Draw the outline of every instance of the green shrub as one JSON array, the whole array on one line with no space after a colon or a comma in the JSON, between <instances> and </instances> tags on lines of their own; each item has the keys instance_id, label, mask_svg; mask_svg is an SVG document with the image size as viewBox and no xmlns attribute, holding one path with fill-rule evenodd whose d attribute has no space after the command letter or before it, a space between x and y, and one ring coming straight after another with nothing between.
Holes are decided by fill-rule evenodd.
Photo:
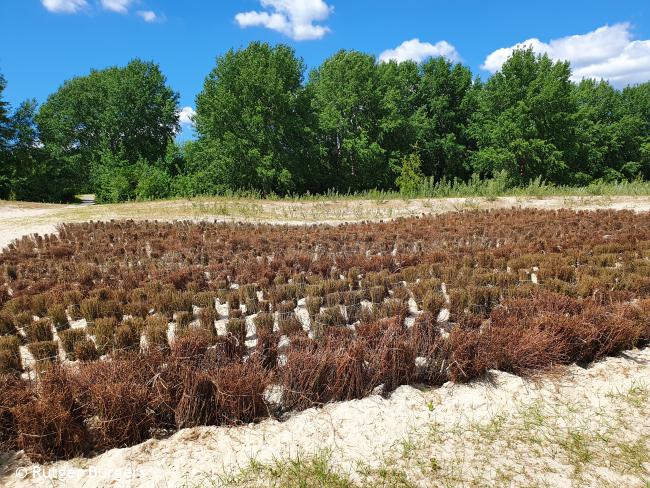
<instances>
[{"instance_id":1,"label":"green shrub","mask_svg":"<svg viewBox=\"0 0 650 488\"><path fill-rule=\"evenodd\" d=\"M175 314L175 321L177 330L182 330L186 329L191 322L193 318L189 312L185 311L180 311Z\"/></svg>"},{"instance_id":2,"label":"green shrub","mask_svg":"<svg viewBox=\"0 0 650 488\"><path fill-rule=\"evenodd\" d=\"M257 314L253 320L256 330L258 336L262 333L272 333L274 326L274 317L272 313L266 312L262 312Z\"/></svg>"},{"instance_id":3,"label":"green shrub","mask_svg":"<svg viewBox=\"0 0 650 488\"><path fill-rule=\"evenodd\" d=\"M49 308L47 313L48 317L52 320L54 327L58 330L63 330L68 328L69 326L68 318L65 309L64 305L54 305Z\"/></svg>"},{"instance_id":4,"label":"green shrub","mask_svg":"<svg viewBox=\"0 0 650 488\"><path fill-rule=\"evenodd\" d=\"M61 344L66 354L68 359L73 361L76 360L75 351L75 347L77 343L86 340L86 331L82 329L70 329L59 332L59 337L61 341Z\"/></svg>"},{"instance_id":5,"label":"green shrub","mask_svg":"<svg viewBox=\"0 0 650 488\"><path fill-rule=\"evenodd\" d=\"M96 361L100 357L95 344L92 340L87 338L82 340L75 343L74 348L74 355L77 360L84 362Z\"/></svg>"},{"instance_id":6,"label":"green shrub","mask_svg":"<svg viewBox=\"0 0 650 488\"><path fill-rule=\"evenodd\" d=\"M171 195L171 185L172 181L170 175L163 170L155 166L149 165L144 165L140 167L137 184L135 188L135 196L137 200L151 200L167 198Z\"/></svg>"},{"instance_id":7,"label":"green shrub","mask_svg":"<svg viewBox=\"0 0 650 488\"><path fill-rule=\"evenodd\" d=\"M136 329L130 324L122 324L115 330L114 339L114 346L118 351L131 350L138 350L140 346L140 335Z\"/></svg>"},{"instance_id":8,"label":"green shrub","mask_svg":"<svg viewBox=\"0 0 650 488\"><path fill-rule=\"evenodd\" d=\"M29 351L36 361L41 362L47 361L52 362L58 360L59 351L58 347L58 343L55 341L41 341L37 342L31 343L27 346Z\"/></svg>"},{"instance_id":9,"label":"green shrub","mask_svg":"<svg viewBox=\"0 0 650 488\"><path fill-rule=\"evenodd\" d=\"M322 300L320 296L308 296L305 301L306 308L309 314L312 318L317 315L320 311L321 303L322 305Z\"/></svg>"},{"instance_id":10,"label":"green shrub","mask_svg":"<svg viewBox=\"0 0 650 488\"><path fill-rule=\"evenodd\" d=\"M46 318L44 319L40 319L32 322L22 330L24 330L27 342L31 343L48 341L52 341L53 339L52 323L50 319Z\"/></svg>"},{"instance_id":11,"label":"green shrub","mask_svg":"<svg viewBox=\"0 0 650 488\"><path fill-rule=\"evenodd\" d=\"M100 355L105 355L113 348L115 332L118 326L118 321L113 317L108 318L98 318L89 329L89 333L95 336L95 344Z\"/></svg>"},{"instance_id":12,"label":"green shrub","mask_svg":"<svg viewBox=\"0 0 650 488\"><path fill-rule=\"evenodd\" d=\"M0 374L10 374L22 371L22 364L20 352L20 341L18 337L14 336L4 336L0 338Z\"/></svg>"},{"instance_id":13,"label":"green shrub","mask_svg":"<svg viewBox=\"0 0 650 488\"><path fill-rule=\"evenodd\" d=\"M9 335L13 335L17 334L17 330L15 326L13 317L10 313L6 312L0 312L0 336Z\"/></svg>"},{"instance_id":14,"label":"green shrub","mask_svg":"<svg viewBox=\"0 0 650 488\"><path fill-rule=\"evenodd\" d=\"M166 350L169 348L168 335L168 322L164 317L156 316L151 316L146 318L146 324L144 334L149 348L157 348L162 350Z\"/></svg>"},{"instance_id":15,"label":"green shrub","mask_svg":"<svg viewBox=\"0 0 650 488\"><path fill-rule=\"evenodd\" d=\"M422 303L422 309L432 314L435 319L445 305L445 299L441 292L430 290L424 297Z\"/></svg>"},{"instance_id":16,"label":"green shrub","mask_svg":"<svg viewBox=\"0 0 650 488\"><path fill-rule=\"evenodd\" d=\"M401 193L408 196L416 195L420 189L425 179L422 170L422 163L420 157L417 153L412 153L403 159L400 173L395 182Z\"/></svg>"}]
</instances>

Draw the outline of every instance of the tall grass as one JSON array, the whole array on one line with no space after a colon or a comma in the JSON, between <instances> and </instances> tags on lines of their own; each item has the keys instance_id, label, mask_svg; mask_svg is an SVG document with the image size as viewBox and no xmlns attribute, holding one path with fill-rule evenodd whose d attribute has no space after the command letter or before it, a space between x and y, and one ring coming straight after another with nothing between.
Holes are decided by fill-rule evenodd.
<instances>
[{"instance_id":1,"label":"tall grass","mask_svg":"<svg viewBox=\"0 0 650 488\"><path fill-rule=\"evenodd\" d=\"M475 174L467 181L459 179L449 180L436 180L432 177L425 179L416 191L407 193L391 190L372 189L359 192L346 192L331 190L317 194L306 193L300 194L279 195L274 193L266 194L256 190L230 190L214 196L229 199L285 201L296 202L314 202L330 200L375 200L425 198L465 198L469 197L486 198L495 198L508 196L523 197L586 196L650 196L650 182L639 179L631 181L595 181L586 186L567 186L554 184L537 177L524 186L514 186L509 183L506 173L496 174L494 178L484 179ZM207 198L212 195L205 195L193 198Z\"/></svg>"}]
</instances>

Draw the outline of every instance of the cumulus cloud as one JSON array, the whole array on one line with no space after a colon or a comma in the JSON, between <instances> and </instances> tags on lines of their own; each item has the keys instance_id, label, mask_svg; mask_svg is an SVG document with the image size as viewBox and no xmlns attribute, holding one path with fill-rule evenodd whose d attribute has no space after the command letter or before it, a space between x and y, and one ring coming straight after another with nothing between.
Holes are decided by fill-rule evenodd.
<instances>
[{"instance_id":1,"label":"cumulus cloud","mask_svg":"<svg viewBox=\"0 0 650 488\"><path fill-rule=\"evenodd\" d=\"M515 49L529 47L539 54L546 53L553 59L571 61L575 82L584 78L606 79L618 87L650 80L650 40L634 40L631 32L632 26L628 23L607 25L585 34L569 36L544 42L536 38L532 38L513 46L499 49L488 55L481 68L494 73L498 71Z\"/></svg>"},{"instance_id":2,"label":"cumulus cloud","mask_svg":"<svg viewBox=\"0 0 650 488\"><path fill-rule=\"evenodd\" d=\"M141 10L136 12L137 15L141 17L144 21L148 23L152 23L157 21L160 20L159 16L153 11L145 11Z\"/></svg>"},{"instance_id":3,"label":"cumulus cloud","mask_svg":"<svg viewBox=\"0 0 650 488\"><path fill-rule=\"evenodd\" d=\"M266 10L262 11L253 11L238 13L234 18L241 28L260 26L279 32L297 41L320 39L330 31L329 27L315 24L326 20L333 11L333 7L329 6L324 0L260 0L261 6Z\"/></svg>"},{"instance_id":4,"label":"cumulus cloud","mask_svg":"<svg viewBox=\"0 0 650 488\"><path fill-rule=\"evenodd\" d=\"M451 61L456 62L460 61L460 56L455 47L444 40L433 44L426 42L422 42L416 38L404 42L396 48L386 50L379 55L379 62L387 62L391 60L399 62L410 60L420 62L431 57L444 57Z\"/></svg>"},{"instance_id":5,"label":"cumulus cloud","mask_svg":"<svg viewBox=\"0 0 650 488\"><path fill-rule=\"evenodd\" d=\"M42 4L48 11L56 13L75 13L87 6L87 0L42 0Z\"/></svg>"},{"instance_id":6,"label":"cumulus cloud","mask_svg":"<svg viewBox=\"0 0 650 488\"><path fill-rule=\"evenodd\" d=\"M184 126L194 126L194 116L196 115L196 111L190 106L183 107L178 113L180 124Z\"/></svg>"},{"instance_id":7,"label":"cumulus cloud","mask_svg":"<svg viewBox=\"0 0 650 488\"><path fill-rule=\"evenodd\" d=\"M101 0L101 4L104 9L114 12L122 14L126 14L130 5L134 0Z\"/></svg>"}]
</instances>

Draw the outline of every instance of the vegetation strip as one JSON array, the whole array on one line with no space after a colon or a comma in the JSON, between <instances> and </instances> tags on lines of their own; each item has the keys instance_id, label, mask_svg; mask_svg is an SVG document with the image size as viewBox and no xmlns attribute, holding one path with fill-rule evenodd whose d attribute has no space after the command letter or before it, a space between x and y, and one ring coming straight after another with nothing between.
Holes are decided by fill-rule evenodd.
<instances>
[{"instance_id":1,"label":"vegetation strip","mask_svg":"<svg viewBox=\"0 0 650 488\"><path fill-rule=\"evenodd\" d=\"M623 211L572 212L568 211L511 210L484 212L466 212L377 223L298 227L243 224L120 222L63 225L57 235L26 237L11 244L0 256L0 335L0 438L5 449L23 449L33 460L44 461L86 455L129 445L184 427L248 423L335 401L361 398L376 390L386 395L402 384L440 385L447 381L464 382L483 377L491 368L526 376L561 364L587 363L648 342L650 332L650 215Z\"/></svg>"}]
</instances>

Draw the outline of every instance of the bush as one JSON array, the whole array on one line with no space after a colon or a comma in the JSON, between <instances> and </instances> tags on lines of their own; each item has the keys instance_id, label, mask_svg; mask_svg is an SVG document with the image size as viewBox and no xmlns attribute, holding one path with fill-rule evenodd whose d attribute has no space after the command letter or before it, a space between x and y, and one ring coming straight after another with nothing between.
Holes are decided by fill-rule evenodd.
<instances>
[{"instance_id":1,"label":"bush","mask_svg":"<svg viewBox=\"0 0 650 488\"><path fill-rule=\"evenodd\" d=\"M304 332L301 321L298 318L295 313L291 313L286 315L281 315L278 320L279 329L281 334L289 336L305 333Z\"/></svg>"},{"instance_id":2,"label":"bush","mask_svg":"<svg viewBox=\"0 0 650 488\"><path fill-rule=\"evenodd\" d=\"M422 304L423 310L430 313L435 317L439 316L438 315L445 305L445 298L441 292L429 291L424 297Z\"/></svg>"},{"instance_id":3,"label":"bush","mask_svg":"<svg viewBox=\"0 0 650 488\"><path fill-rule=\"evenodd\" d=\"M306 299L306 307L309 314L312 318L316 316L320 311L320 309L322 302L322 298L319 296L308 296Z\"/></svg>"},{"instance_id":4,"label":"bush","mask_svg":"<svg viewBox=\"0 0 650 488\"><path fill-rule=\"evenodd\" d=\"M114 346L117 351L139 351L140 345L140 334L132 324L123 324L116 328L114 336Z\"/></svg>"},{"instance_id":5,"label":"bush","mask_svg":"<svg viewBox=\"0 0 650 488\"><path fill-rule=\"evenodd\" d=\"M105 355L113 349L115 341L114 340L115 332L118 326L118 323L116 319L111 317L112 318L98 318L92 326L87 330L90 334L94 335L96 347L100 355Z\"/></svg>"},{"instance_id":6,"label":"bush","mask_svg":"<svg viewBox=\"0 0 650 488\"><path fill-rule=\"evenodd\" d=\"M243 363L231 363L219 368L213 378L215 410L218 424L237 424L254 422L268 416L268 409L264 399L265 390L271 383L271 375L259 362L254 360Z\"/></svg>"},{"instance_id":7,"label":"bush","mask_svg":"<svg viewBox=\"0 0 650 488\"><path fill-rule=\"evenodd\" d=\"M76 360L75 349L77 343L86 340L86 331L82 329L68 329L59 333L59 338L68 359L73 361Z\"/></svg>"},{"instance_id":8,"label":"bush","mask_svg":"<svg viewBox=\"0 0 650 488\"><path fill-rule=\"evenodd\" d=\"M163 170L155 166L143 164L140 169L137 184L135 188L135 196L137 200L151 200L167 198L171 196L171 184L172 180L169 174Z\"/></svg>"},{"instance_id":9,"label":"bush","mask_svg":"<svg viewBox=\"0 0 650 488\"><path fill-rule=\"evenodd\" d=\"M64 330L69 327L68 318L65 309L63 305L54 305L48 309L48 316L52 321L54 326L57 330Z\"/></svg>"},{"instance_id":10,"label":"bush","mask_svg":"<svg viewBox=\"0 0 650 488\"><path fill-rule=\"evenodd\" d=\"M96 318L100 317L101 313L101 301L97 298L89 298L81 301L79 309L81 315L88 323L92 323Z\"/></svg>"},{"instance_id":11,"label":"bush","mask_svg":"<svg viewBox=\"0 0 650 488\"><path fill-rule=\"evenodd\" d=\"M262 312L257 314L253 320L256 328L257 335L265 334L269 334L273 332L274 326L274 314L267 312Z\"/></svg>"},{"instance_id":12,"label":"bush","mask_svg":"<svg viewBox=\"0 0 650 488\"><path fill-rule=\"evenodd\" d=\"M17 330L15 326L13 318L11 314L7 312L0 312L0 336L9 335L17 335Z\"/></svg>"},{"instance_id":13,"label":"bush","mask_svg":"<svg viewBox=\"0 0 650 488\"><path fill-rule=\"evenodd\" d=\"M20 350L20 342L17 336L5 336L0 338L0 374L10 374L17 373L22 371L22 364Z\"/></svg>"},{"instance_id":14,"label":"bush","mask_svg":"<svg viewBox=\"0 0 650 488\"><path fill-rule=\"evenodd\" d=\"M193 318L189 312L185 311L180 311L175 314L175 321L177 330L182 330L186 329L191 322Z\"/></svg>"},{"instance_id":15,"label":"bush","mask_svg":"<svg viewBox=\"0 0 650 488\"><path fill-rule=\"evenodd\" d=\"M59 352L58 343L55 341L43 341L39 342L34 342L27 345L28 349L35 361L40 362L50 362L57 361L59 356Z\"/></svg>"},{"instance_id":16,"label":"bush","mask_svg":"<svg viewBox=\"0 0 650 488\"><path fill-rule=\"evenodd\" d=\"M155 348L163 351L169 349L168 334L168 324L166 318L153 316L146 318L145 337L149 349Z\"/></svg>"},{"instance_id":17,"label":"bush","mask_svg":"<svg viewBox=\"0 0 650 488\"><path fill-rule=\"evenodd\" d=\"M417 153L413 153L403 158L400 174L395 182L400 191L403 195L412 196L416 195L424 183L425 179L422 169L422 163L420 157Z\"/></svg>"},{"instance_id":18,"label":"bush","mask_svg":"<svg viewBox=\"0 0 650 488\"><path fill-rule=\"evenodd\" d=\"M32 461L42 463L49 462L59 459L67 459L88 454L90 446L89 434L77 412L67 402L64 394L59 392L48 392L47 396L43 395L24 404L16 406L13 410L19 435L18 440L19 446Z\"/></svg>"},{"instance_id":19,"label":"bush","mask_svg":"<svg viewBox=\"0 0 650 488\"><path fill-rule=\"evenodd\" d=\"M31 343L36 342L52 341L53 339L52 323L50 319L40 319L30 323L28 326L23 329L25 333L26 340Z\"/></svg>"},{"instance_id":20,"label":"bush","mask_svg":"<svg viewBox=\"0 0 650 488\"><path fill-rule=\"evenodd\" d=\"M75 359L84 362L96 361L100 357L94 342L88 338L75 342L74 347L74 355Z\"/></svg>"}]
</instances>

